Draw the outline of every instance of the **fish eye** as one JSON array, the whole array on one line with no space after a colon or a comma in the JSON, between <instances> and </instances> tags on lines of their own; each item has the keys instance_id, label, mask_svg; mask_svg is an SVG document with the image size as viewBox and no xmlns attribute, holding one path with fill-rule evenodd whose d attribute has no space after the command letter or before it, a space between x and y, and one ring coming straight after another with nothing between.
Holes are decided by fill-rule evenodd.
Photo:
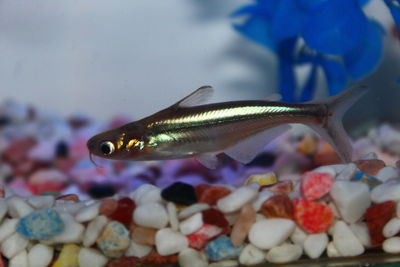
<instances>
[{"instance_id":1,"label":"fish eye","mask_svg":"<svg viewBox=\"0 0 400 267\"><path fill-rule=\"evenodd\" d=\"M105 155L110 155L115 151L115 147L113 143L109 141L106 141L100 144L100 151Z\"/></svg>"}]
</instances>

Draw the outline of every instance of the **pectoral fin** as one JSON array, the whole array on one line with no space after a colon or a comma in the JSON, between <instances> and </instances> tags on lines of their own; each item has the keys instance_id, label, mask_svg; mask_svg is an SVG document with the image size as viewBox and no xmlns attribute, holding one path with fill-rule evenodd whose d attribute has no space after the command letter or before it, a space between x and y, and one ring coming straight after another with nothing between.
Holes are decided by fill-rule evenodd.
<instances>
[{"instance_id":1,"label":"pectoral fin","mask_svg":"<svg viewBox=\"0 0 400 267\"><path fill-rule=\"evenodd\" d=\"M224 151L228 156L236 160L245 164L251 162L264 148L267 144L277 137L291 128L291 125L286 124L272 128L252 136L225 150Z\"/></svg>"}]
</instances>

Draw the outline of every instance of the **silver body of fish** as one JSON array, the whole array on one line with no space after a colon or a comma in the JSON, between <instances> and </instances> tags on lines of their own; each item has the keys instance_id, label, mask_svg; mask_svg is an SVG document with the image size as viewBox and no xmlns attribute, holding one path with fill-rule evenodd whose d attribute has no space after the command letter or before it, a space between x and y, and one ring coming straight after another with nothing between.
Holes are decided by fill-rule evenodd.
<instances>
[{"instance_id":1,"label":"silver body of fish","mask_svg":"<svg viewBox=\"0 0 400 267\"><path fill-rule=\"evenodd\" d=\"M195 157L204 165L210 168L215 168L217 164L216 154L224 152L229 156L243 163L248 163L273 139L290 128L289 124L294 123L304 124L314 129L334 147L343 161L347 162L351 161L352 152L350 140L345 131L342 124L342 117L349 107L367 91L365 86L356 86L348 89L339 95L331 98L324 102L317 102L298 104L256 100L252 101L237 101L208 104L203 104L212 96L213 90L210 86L203 86L173 105L148 117L99 134L91 138L87 143L90 153L103 158L125 160L159 160Z\"/></svg>"}]
</instances>

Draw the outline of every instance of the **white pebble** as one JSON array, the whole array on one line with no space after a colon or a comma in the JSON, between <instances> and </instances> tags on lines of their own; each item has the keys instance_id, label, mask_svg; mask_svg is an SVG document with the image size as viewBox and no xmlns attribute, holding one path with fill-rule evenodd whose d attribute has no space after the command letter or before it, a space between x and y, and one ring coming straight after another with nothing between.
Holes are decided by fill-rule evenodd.
<instances>
[{"instance_id":1,"label":"white pebble","mask_svg":"<svg viewBox=\"0 0 400 267\"><path fill-rule=\"evenodd\" d=\"M180 222L179 228L182 234L187 235L191 234L197 231L203 224L202 212L198 212L185 220Z\"/></svg>"},{"instance_id":2,"label":"white pebble","mask_svg":"<svg viewBox=\"0 0 400 267\"><path fill-rule=\"evenodd\" d=\"M77 223L71 214L65 213L61 213L59 214L65 226L62 232L46 240L42 241L46 243L49 242L49 244L56 243L79 243L81 240L85 229L83 225L79 223Z\"/></svg>"},{"instance_id":3,"label":"white pebble","mask_svg":"<svg viewBox=\"0 0 400 267\"><path fill-rule=\"evenodd\" d=\"M1 249L2 253L6 258L10 259L20 252L26 248L29 242L29 240L23 236L18 233L14 233L1 243Z\"/></svg>"},{"instance_id":4,"label":"white pebble","mask_svg":"<svg viewBox=\"0 0 400 267\"><path fill-rule=\"evenodd\" d=\"M398 169L398 168L393 167L389 166L387 166L379 170L379 172L374 176L378 179L383 182L385 182L389 180L390 179L395 179L400 178L400 173Z\"/></svg>"},{"instance_id":5,"label":"white pebble","mask_svg":"<svg viewBox=\"0 0 400 267\"><path fill-rule=\"evenodd\" d=\"M179 252L188 247L188 241L186 237L187 236L185 236L179 232L175 231L170 228L165 228L158 231L157 232L155 238L156 248L158 253L163 256L171 255Z\"/></svg>"},{"instance_id":6,"label":"white pebble","mask_svg":"<svg viewBox=\"0 0 400 267\"><path fill-rule=\"evenodd\" d=\"M56 200L53 208L59 213L68 213L72 215L73 215L80 211L85 205L83 202L66 201L62 200Z\"/></svg>"},{"instance_id":7,"label":"white pebble","mask_svg":"<svg viewBox=\"0 0 400 267\"><path fill-rule=\"evenodd\" d=\"M36 209L51 208L55 202L55 197L50 195L40 196L42 195L31 195L27 200L28 203Z\"/></svg>"},{"instance_id":8,"label":"white pebble","mask_svg":"<svg viewBox=\"0 0 400 267\"><path fill-rule=\"evenodd\" d=\"M135 257L141 258L147 255L151 252L153 247L151 246L139 244L132 240L131 241L130 245L128 248L125 253L125 256L130 257L132 256Z\"/></svg>"},{"instance_id":9,"label":"white pebble","mask_svg":"<svg viewBox=\"0 0 400 267\"><path fill-rule=\"evenodd\" d=\"M335 169L334 165L328 165L324 166L321 166L313 170L312 171L312 172L321 173L327 173L331 175L332 177L336 177L337 173L336 169Z\"/></svg>"},{"instance_id":10,"label":"white pebble","mask_svg":"<svg viewBox=\"0 0 400 267\"><path fill-rule=\"evenodd\" d=\"M8 265L10 267L30 267L28 260L28 256L26 250L24 249L21 251L11 259ZM34 267L37 267L33 265L31 265Z\"/></svg>"},{"instance_id":11,"label":"white pebble","mask_svg":"<svg viewBox=\"0 0 400 267\"><path fill-rule=\"evenodd\" d=\"M264 252L253 245L251 244L247 244L241 252L239 258L239 262L244 265L254 265L263 263L265 260L265 256L266 256Z\"/></svg>"},{"instance_id":12,"label":"white pebble","mask_svg":"<svg viewBox=\"0 0 400 267\"><path fill-rule=\"evenodd\" d=\"M257 197L253 202L252 205L255 212L258 212L261 208L263 204L265 201L275 195L274 194L274 193L269 190L264 190L260 192Z\"/></svg>"},{"instance_id":13,"label":"white pebble","mask_svg":"<svg viewBox=\"0 0 400 267\"><path fill-rule=\"evenodd\" d=\"M149 184L143 184L134 191L130 196L135 202L138 206L143 204L150 203L158 202L162 202L161 193L161 189L153 185Z\"/></svg>"},{"instance_id":14,"label":"white pebble","mask_svg":"<svg viewBox=\"0 0 400 267\"><path fill-rule=\"evenodd\" d=\"M311 234L305 239L304 244L304 250L305 252L310 258L315 259L320 257L325 250L327 246L329 240L327 234L325 233L321 233L317 234Z\"/></svg>"},{"instance_id":15,"label":"white pebble","mask_svg":"<svg viewBox=\"0 0 400 267\"><path fill-rule=\"evenodd\" d=\"M167 211L170 225L173 230L178 231L179 227L179 223L178 218L176 206L173 202L168 202L167 207Z\"/></svg>"},{"instance_id":16,"label":"white pebble","mask_svg":"<svg viewBox=\"0 0 400 267\"><path fill-rule=\"evenodd\" d=\"M5 202L4 198L0 198L0 221L2 221L4 217L7 212L8 209L6 201Z\"/></svg>"},{"instance_id":17,"label":"white pebble","mask_svg":"<svg viewBox=\"0 0 400 267\"><path fill-rule=\"evenodd\" d=\"M397 202L396 205L396 216L400 218L400 202Z\"/></svg>"},{"instance_id":18,"label":"white pebble","mask_svg":"<svg viewBox=\"0 0 400 267\"><path fill-rule=\"evenodd\" d=\"M304 241L305 241L307 237L307 233L304 232L300 227L296 226L293 232L290 236L290 240L295 244L297 244L303 247Z\"/></svg>"},{"instance_id":19,"label":"white pebble","mask_svg":"<svg viewBox=\"0 0 400 267\"><path fill-rule=\"evenodd\" d=\"M52 247L48 246L39 243L30 248L28 255L28 258L29 266L34 267L47 267L52 260L53 256L53 251L54 251Z\"/></svg>"},{"instance_id":20,"label":"white pebble","mask_svg":"<svg viewBox=\"0 0 400 267\"><path fill-rule=\"evenodd\" d=\"M93 245L94 244L104 228L108 221L107 217L106 217L102 215L97 217L87 225L87 227L84 233L83 240L83 244L85 247L89 247Z\"/></svg>"},{"instance_id":21,"label":"white pebble","mask_svg":"<svg viewBox=\"0 0 400 267\"><path fill-rule=\"evenodd\" d=\"M400 237L399 237L395 236L397 237L392 237L387 239L383 242L382 247L385 252L395 254L400 253Z\"/></svg>"},{"instance_id":22,"label":"white pebble","mask_svg":"<svg viewBox=\"0 0 400 267\"><path fill-rule=\"evenodd\" d=\"M273 263L284 263L293 261L297 260L301 257L302 253L302 247L296 244L283 243L282 245L274 247L267 252L266 257L267 261Z\"/></svg>"},{"instance_id":23,"label":"white pebble","mask_svg":"<svg viewBox=\"0 0 400 267\"><path fill-rule=\"evenodd\" d=\"M330 194L334 201L342 217L346 222L353 223L359 220L366 210L371 204L370 194L368 186L366 184L359 182L339 181L335 181L330 191Z\"/></svg>"},{"instance_id":24,"label":"white pebble","mask_svg":"<svg viewBox=\"0 0 400 267\"><path fill-rule=\"evenodd\" d=\"M359 223L350 224L350 228L355 235L364 247L370 247L371 245L371 241L367 224L364 222L357 222Z\"/></svg>"},{"instance_id":25,"label":"white pebble","mask_svg":"<svg viewBox=\"0 0 400 267\"><path fill-rule=\"evenodd\" d=\"M99 213L100 203L93 203L93 204L83 207L75 216L75 220L78 222L85 222L93 220Z\"/></svg>"},{"instance_id":26,"label":"white pebble","mask_svg":"<svg viewBox=\"0 0 400 267\"><path fill-rule=\"evenodd\" d=\"M397 180L392 180L385 183L383 183L373 188L373 189L370 194L371 194L371 198L374 203L381 203L390 200L396 201L400 201L400 182Z\"/></svg>"},{"instance_id":27,"label":"white pebble","mask_svg":"<svg viewBox=\"0 0 400 267\"><path fill-rule=\"evenodd\" d=\"M345 222L341 221L337 221L334 227L333 238L333 242L340 255L345 256L356 256L361 255L364 251L364 247Z\"/></svg>"},{"instance_id":28,"label":"white pebble","mask_svg":"<svg viewBox=\"0 0 400 267\"><path fill-rule=\"evenodd\" d=\"M288 238L293 232L295 228L295 224L292 220L284 219L265 219L257 222L253 224L251 228L248 236L250 243L263 250L272 248L280 244Z\"/></svg>"},{"instance_id":29,"label":"white pebble","mask_svg":"<svg viewBox=\"0 0 400 267\"><path fill-rule=\"evenodd\" d=\"M11 217L16 218L21 218L27 215L33 211L34 209L21 198L17 196L12 196L6 200L8 208L8 212Z\"/></svg>"},{"instance_id":30,"label":"white pebble","mask_svg":"<svg viewBox=\"0 0 400 267\"><path fill-rule=\"evenodd\" d=\"M136 224L142 226L159 229L166 227L168 223L168 215L166 210L161 204L157 203L146 203L148 204L144 204L137 207L136 208L133 215L133 219Z\"/></svg>"},{"instance_id":31,"label":"white pebble","mask_svg":"<svg viewBox=\"0 0 400 267\"><path fill-rule=\"evenodd\" d=\"M204 253L201 252L191 248L186 248L181 251L178 256L179 266L184 267L206 267L208 266L208 262L204 254Z\"/></svg>"},{"instance_id":32,"label":"white pebble","mask_svg":"<svg viewBox=\"0 0 400 267\"><path fill-rule=\"evenodd\" d=\"M97 250L92 248L81 248L79 252L78 259L78 263L80 267L88 266L95 267L103 267L107 264L108 260L104 255Z\"/></svg>"},{"instance_id":33,"label":"white pebble","mask_svg":"<svg viewBox=\"0 0 400 267\"><path fill-rule=\"evenodd\" d=\"M5 219L0 226L0 242L2 242L8 237L16 231L16 226L19 220L20 219Z\"/></svg>"},{"instance_id":34,"label":"white pebble","mask_svg":"<svg viewBox=\"0 0 400 267\"><path fill-rule=\"evenodd\" d=\"M388 238L391 237L395 236L400 230L400 218L395 217L391 219L385 224L385 225L383 229L383 233L384 237Z\"/></svg>"},{"instance_id":35,"label":"white pebble","mask_svg":"<svg viewBox=\"0 0 400 267\"><path fill-rule=\"evenodd\" d=\"M345 180L347 181L351 179L354 175L357 169L357 167L354 163L350 163L349 165L348 163L336 177L336 180Z\"/></svg>"},{"instance_id":36,"label":"white pebble","mask_svg":"<svg viewBox=\"0 0 400 267\"><path fill-rule=\"evenodd\" d=\"M199 203L192 205L183 209L179 212L178 217L180 220L185 219L191 216L196 213L209 209L211 209L210 208L209 204L203 203Z\"/></svg>"},{"instance_id":37,"label":"white pebble","mask_svg":"<svg viewBox=\"0 0 400 267\"><path fill-rule=\"evenodd\" d=\"M251 202L252 201L257 197L258 189L257 189L250 185L246 186L244 186L237 189L230 194L225 197L218 200L217 205L218 209L223 212L226 213L233 212L238 210L244 205Z\"/></svg>"},{"instance_id":38,"label":"white pebble","mask_svg":"<svg viewBox=\"0 0 400 267\"><path fill-rule=\"evenodd\" d=\"M239 265L237 261L235 260L221 260L223 261L214 262L209 264L208 267L235 267Z\"/></svg>"},{"instance_id":39,"label":"white pebble","mask_svg":"<svg viewBox=\"0 0 400 267\"><path fill-rule=\"evenodd\" d=\"M333 242L334 241L330 241L327 246L327 253L328 257L339 257L341 256L339 252L336 248Z\"/></svg>"}]
</instances>

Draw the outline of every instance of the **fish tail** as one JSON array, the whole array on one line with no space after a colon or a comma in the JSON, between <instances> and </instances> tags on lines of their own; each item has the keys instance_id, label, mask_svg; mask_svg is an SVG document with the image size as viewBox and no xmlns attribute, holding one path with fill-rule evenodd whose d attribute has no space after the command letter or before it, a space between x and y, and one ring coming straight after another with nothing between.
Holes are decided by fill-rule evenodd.
<instances>
[{"instance_id":1,"label":"fish tail","mask_svg":"<svg viewBox=\"0 0 400 267\"><path fill-rule=\"evenodd\" d=\"M342 161L347 162L352 162L352 147L350 139L343 126L343 117L347 110L367 92L368 87L364 85L356 85L335 96L323 103L327 108L327 115L326 119L322 125L315 126L317 125L310 126L331 144L338 153Z\"/></svg>"}]
</instances>

